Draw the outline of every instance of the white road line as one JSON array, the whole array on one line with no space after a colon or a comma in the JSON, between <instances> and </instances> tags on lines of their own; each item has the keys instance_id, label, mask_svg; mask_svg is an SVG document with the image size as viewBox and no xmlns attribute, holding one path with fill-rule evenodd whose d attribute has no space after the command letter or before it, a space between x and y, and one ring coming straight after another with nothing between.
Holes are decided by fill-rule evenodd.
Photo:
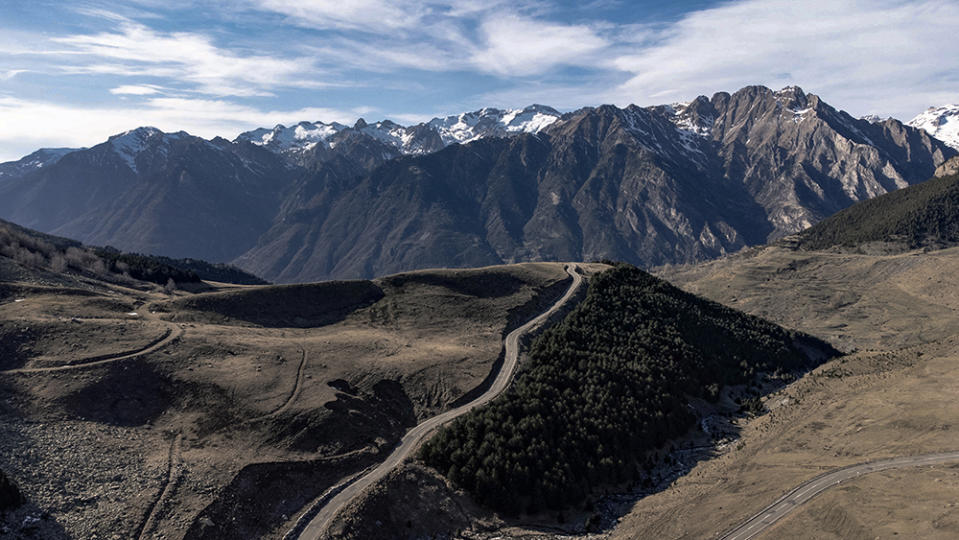
<instances>
[{"instance_id":1,"label":"white road line","mask_svg":"<svg viewBox=\"0 0 959 540\"><path fill-rule=\"evenodd\" d=\"M845 480L864 474L898 468L920 466L955 461L959 461L959 451L917 456L909 456L853 465L838 469L807 481L778 499L761 511L721 537L721 540L748 540L761 533L788 515L797 507L830 487L841 484ZM775 512L778 505L782 511ZM788 506L779 506L785 502ZM762 527L751 533L758 526ZM812 492L807 498L806 493Z\"/></svg>"}]
</instances>

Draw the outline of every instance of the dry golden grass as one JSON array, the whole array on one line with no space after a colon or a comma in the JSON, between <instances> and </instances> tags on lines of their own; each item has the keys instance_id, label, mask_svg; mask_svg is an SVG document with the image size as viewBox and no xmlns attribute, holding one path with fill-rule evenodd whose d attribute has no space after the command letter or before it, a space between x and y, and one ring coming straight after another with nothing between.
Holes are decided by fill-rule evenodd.
<instances>
[{"instance_id":1,"label":"dry golden grass","mask_svg":"<svg viewBox=\"0 0 959 540\"><path fill-rule=\"evenodd\" d=\"M301 462L351 452L363 458L316 466L322 475L338 478L367 463L374 452L390 445L408 424L441 410L483 381L498 357L503 331L561 295L568 278L562 264L538 263L470 270L434 270L374 281L384 297L339 314L335 323L312 327L264 326L236 319L233 312L205 315L183 301L191 295L181 291L173 301L158 291L138 291L103 285L75 295L22 283L9 285L18 293L0 299L2 330L31 328L21 343L12 344L22 362L1 368L62 366L75 359L129 350L150 341L168 327L183 335L159 350L130 359L55 372L0 374L0 438L0 468L14 477L34 504L52 515L71 537L135 536L148 513L157 526L145 536L183 537L205 507L229 491L231 482L252 463ZM166 484L170 447L176 434L183 436L178 471L169 498L153 506ZM296 519L294 503L260 518L271 536L282 536L284 524ZM281 499L310 495L291 483L288 493L241 489L238 494L267 497L266 507ZM269 298L270 287L223 288L235 308L251 294ZM288 294L291 313L316 306L298 306ZM100 460L96 455L120 451L118 459ZM157 314L128 315L155 306Z\"/></svg>"},{"instance_id":2,"label":"dry golden grass","mask_svg":"<svg viewBox=\"0 0 959 540\"><path fill-rule=\"evenodd\" d=\"M719 457L701 462L669 488L639 501L611 534L612 538L712 538L746 519L792 487L828 469L879 458L959 449L959 400L959 314L959 250L884 256L789 251L775 246L695 267L670 270L664 277L690 291L860 351L828 363L766 400L771 413L741 424L741 442ZM768 538L888 538L896 532L911 537L955 538L955 494L959 489L959 477L951 467L908 469L857 480L846 489L828 491L802 511L792 515L764 535Z\"/></svg>"}]
</instances>

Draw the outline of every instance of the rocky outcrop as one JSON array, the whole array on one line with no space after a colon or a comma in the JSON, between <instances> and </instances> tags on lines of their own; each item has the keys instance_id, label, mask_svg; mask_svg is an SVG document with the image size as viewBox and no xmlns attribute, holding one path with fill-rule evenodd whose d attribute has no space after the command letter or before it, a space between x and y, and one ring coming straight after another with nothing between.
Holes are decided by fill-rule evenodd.
<instances>
[{"instance_id":1,"label":"rocky outcrop","mask_svg":"<svg viewBox=\"0 0 959 540\"><path fill-rule=\"evenodd\" d=\"M940 178L948 176L953 176L959 174L959 156L956 156L945 162L937 168L934 174L935 178Z\"/></svg>"}]
</instances>

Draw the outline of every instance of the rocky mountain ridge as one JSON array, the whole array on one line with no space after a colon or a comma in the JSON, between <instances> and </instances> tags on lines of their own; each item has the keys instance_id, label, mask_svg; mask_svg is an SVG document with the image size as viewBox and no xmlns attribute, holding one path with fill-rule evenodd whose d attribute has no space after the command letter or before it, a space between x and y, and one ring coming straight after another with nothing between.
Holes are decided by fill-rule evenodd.
<instances>
[{"instance_id":1,"label":"rocky mountain ridge","mask_svg":"<svg viewBox=\"0 0 959 540\"><path fill-rule=\"evenodd\" d=\"M572 112L536 135L526 134L506 139L487 139L421 156L396 158L347 183L306 175L297 182L297 193L254 247L236 261L238 265L280 281L300 281L322 277L381 274L412 267L480 265L527 260L587 260L607 258L648 265L702 260L792 234L855 202L925 180L954 151L922 132L891 119L876 123L856 119L795 87L775 92L763 87L747 87L733 94L722 93L671 106L620 108L608 105Z\"/></svg>"},{"instance_id":2,"label":"rocky mountain ridge","mask_svg":"<svg viewBox=\"0 0 959 540\"><path fill-rule=\"evenodd\" d=\"M507 109L485 108L480 110L436 119L406 127L386 119L370 124L361 118L351 127L338 123L304 122L288 127L277 125L273 129L261 128L239 134L235 141L246 141L290 157L295 160L302 158L318 145L331 149L342 142L347 134L361 134L382 143L396 155L421 155L434 152L454 143L463 144L487 137L503 137L520 133L537 133L560 118L561 114L554 109L541 105L531 105L522 109Z\"/></svg>"},{"instance_id":3,"label":"rocky mountain ridge","mask_svg":"<svg viewBox=\"0 0 959 540\"><path fill-rule=\"evenodd\" d=\"M956 151L920 130L891 119L867 121L854 118L793 86L777 91L755 86L679 104L644 107L590 106L564 115L540 105L517 111L487 109L407 127L386 121L353 125L310 123L247 132L231 142L142 128L112 137L105 144L65 154L47 165L0 177L0 216L43 231L128 250L230 262L273 281L298 281L378 275L425 267L471 266L529 260L584 260L611 258L646 266L702 260L794 233L856 202L923 181Z\"/></svg>"}]
</instances>

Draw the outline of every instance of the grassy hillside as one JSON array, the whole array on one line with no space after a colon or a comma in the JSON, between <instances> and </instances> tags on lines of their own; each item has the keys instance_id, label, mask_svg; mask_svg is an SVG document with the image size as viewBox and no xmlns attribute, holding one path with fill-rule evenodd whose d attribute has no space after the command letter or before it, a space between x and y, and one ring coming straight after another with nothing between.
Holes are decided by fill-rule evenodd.
<instances>
[{"instance_id":1,"label":"grassy hillside","mask_svg":"<svg viewBox=\"0 0 959 540\"><path fill-rule=\"evenodd\" d=\"M308 328L323 326L338 322L359 308L369 306L384 297L383 290L370 281L357 280L353 281L334 281L311 284L283 285L265 288L257 287L192 296L178 299L164 309L178 312L178 320L185 320L226 324L246 323L268 327L285 327Z\"/></svg>"},{"instance_id":2,"label":"grassy hillside","mask_svg":"<svg viewBox=\"0 0 959 540\"><path fill-rule=\"evenodd\" d=\"M716 400L723 385L748 383L760 372L805 370L836 351L828 344L684 292L633 267L624 264L597 276L590 284L586 299L559 325L545 332L532 346L522 372L504 396L454 422L423 447L422 458L485 505L510 513L561 508L583 501L596 486L638 478L649 465L644 455L691 428L696 420L687 405L690 395ZM811 360L803 350L815 350L819 358Z\"/></svg>"},{"instance_id":3,"label":"grassy hillside","mask_svg":"<svg viewBox=\"0 0 959 540\"><path fill-rule=\"evenodd\" d=\"M800 246L809 249L824 249L836 246L852 247L869 242L895 242L911 249L925 246L942 247L959 244L959 175L949 175L896 191L859 203L835 214L800 234Z\"/></svg>"},{"instance_id":4,"label":"grassy hillside","mask_svg":"<svg viewBox=\"0 0 959 540\"><path fill-rule=\"evenodd\" d=\"M527 263L493 268L421 271L374 280L282 286L223 287L203 294L182 290L171 297L157 288L77 287L100 281L66 271L63 286L54 286L53 272L28 269L0 255L0 263L23 269L25 281L0 281L0 461L0 470L18 485L28 502L20 515L40 516L67 531L57 536L41 528L32 538L188 537L193 538L281 538L308 504L342 479L386 456L410 425L447 409L484 384L499 359L503 335L559 299L571 281L561 263ZM125 354L159 341L161 347L132 357ZM138 530L152 513L155 519L142 536ZM33 372L2 373L15 368Z\"/></svg>"},{"instance_id":5,"label":"grassy hillside","mask_svg":"<svg viewBox=\"0 0 959 540\"><path fill-rule=\"evenodd\" d=\"M662 491L637 501L607 538L614 539L657 538L715 538L751 517L787 490L829 469L885 458L955 450L959 441L959 400L954 399L959 388L959 271L959 247L920 253L881 254L794 250L771 246L700 265L663 269L663 276L688 291L828 340L851 353L829 362L764 401L771 412L742 424L737 444L719 457L699 462L690 473ZM905 537L942 540L959 538L959 520L944 517L959 517L954 508L943 508L943 501L959 500L959 468L943 465L868 475L830 489L778 524L766 537L795 539Z\"/></svg>"}]
</instances>

